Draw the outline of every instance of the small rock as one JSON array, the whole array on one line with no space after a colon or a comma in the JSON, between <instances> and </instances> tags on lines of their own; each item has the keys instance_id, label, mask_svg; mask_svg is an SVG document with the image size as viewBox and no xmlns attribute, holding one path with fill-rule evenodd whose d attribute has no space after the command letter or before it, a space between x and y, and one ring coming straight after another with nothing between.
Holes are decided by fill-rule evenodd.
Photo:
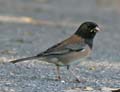
<instances>
[{"instance_id":1,"label":"small rock","mask_svg":"<svg viewBox=\"0 0 120 92\"><path fill-rule=\"evenodd\" d=\"M65 81L63 80L61 80L61 83L65 83Z\"/></svg>"},{"instance_id":2,"label":"small rock","mask_svg":"<svg viewBox=\"0 0 120 92\"><path fill-rule=\"evenodd\" d=\"M120 88L112 88L104 87L100 89L103 91L110 92L120 92Z\"/></svg>"},{"instance_id":3,"label":"small rock","mask_svg":"<svg viewBox=\"0 0 120 92\"><path fill-rule=\"evenodd\" d=\"M91 87L86 87L82 90L88 91L95 90Z\"/></svg>"}]
</instances>

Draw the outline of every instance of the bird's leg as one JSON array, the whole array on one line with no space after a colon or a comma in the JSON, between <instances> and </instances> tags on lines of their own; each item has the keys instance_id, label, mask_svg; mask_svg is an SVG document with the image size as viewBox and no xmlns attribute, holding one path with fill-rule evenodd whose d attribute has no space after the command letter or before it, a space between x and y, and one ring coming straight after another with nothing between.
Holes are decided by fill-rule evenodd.
<instances>
[{"instance_id":1,"label":"bird's leg","mask_svg":"<svg viewBox=\"0 0 120 92\"><path fill-rule=\"evenodd\" d=\"M67 66L67 70L75 77L77 82L81 82L78 76L75 76L77 75L73 72L75 71L70 70L70 66L68 64Z\"/></svg>"},{"instance_id":2,"label":"bird's leg","mask_svg":"<svg viewBox=\"0 0 120 92\"><path fill-rule=\"evenodd\" d=\"M60 73L60 69L59 65L55 65L57 66L57 80L61 80Z\"/></svg>"}]
</instances>

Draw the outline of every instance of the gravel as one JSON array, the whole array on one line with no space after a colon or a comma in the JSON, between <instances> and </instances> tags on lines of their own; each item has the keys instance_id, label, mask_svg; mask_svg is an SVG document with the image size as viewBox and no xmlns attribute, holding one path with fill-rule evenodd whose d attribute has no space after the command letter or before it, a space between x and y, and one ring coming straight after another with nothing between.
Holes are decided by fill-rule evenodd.
<instances>
[{"instance_id":1,"label":"gravel","mask_svg":"<svg viewBox=\"0 0 120 92\"><path fill-rule=\"evenodd\" d=\"M118 88L120 87L120 71L119 66L120 68L120 63L115 64L115 63L102 62L102 63L90 61L84 61L79 64L81 65L74 66L73 64L72 68L76 67L75 69L75 73L80 77L82 81L83 79L86 80L80 83L75 82L73 76L70 75L67 71L65 67L61 67L61 69L62 81L57 81L55 80L56 74L55 66L51 64L44 63L37 61L27 61L29 62L24 62L16 64L12 64L7 62L3 63L0 64L0 91L3 92L43 92L58 92L56 91L62 92L68 89L72 88L76 88L80 87L82 88L87 87L91 87L95 89L99 89L103 87ZM64 79L64 83L63 81Z\"/></svg>"}]
</instances>

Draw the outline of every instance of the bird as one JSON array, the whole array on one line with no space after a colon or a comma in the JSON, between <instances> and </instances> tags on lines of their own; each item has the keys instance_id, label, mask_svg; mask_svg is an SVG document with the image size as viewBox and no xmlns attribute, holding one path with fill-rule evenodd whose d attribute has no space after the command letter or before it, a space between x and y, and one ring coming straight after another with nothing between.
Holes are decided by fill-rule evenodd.
<instances>
[{"instance_id":1,"label":"bird","mask_svg":"<svg viewBox=\"0 0 120 92\"><path fill-rule=\"evenodd\" d=\"M81 82L81 81L78 77L74 72L70 70L70 66L77 63L80 63L81 59L85 58L89 56L90 56L91 52L93 48L93 42L94 38L99 31L101 31L100 27L94 22L89 21L85 21L87 22L82 23L78 28L75 33L66 39L60 42L55 45L52 46L46 50L40 53L35 55L35 56L28 57L15 60L9 61L12 63L16 63L27 60L40 59L45 61L49 63L52 63L56 65L57 75L57 79L60 80L61 80L60 72L60 68L61 66L65 66L66 68L71 74L72 75L76 78L76 81Z\"/></svg>"}]
</instances>

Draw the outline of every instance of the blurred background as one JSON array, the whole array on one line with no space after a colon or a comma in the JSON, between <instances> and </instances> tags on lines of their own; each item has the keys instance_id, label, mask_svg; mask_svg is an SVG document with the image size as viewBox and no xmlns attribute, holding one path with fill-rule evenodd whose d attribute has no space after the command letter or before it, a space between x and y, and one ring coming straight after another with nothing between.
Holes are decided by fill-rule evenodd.
<instances>
[{"instance_id":1,"label":"blurred background","mask_svg":"<svg viewBox=\"0 0 120 92\"><path fill-rule=\"evenodd\" d=\"M35 55L42 51L46 50L49 47L57 43L73 34L82 22L87 21L92 21L96 22L100 26L103 31L103 32L98 33L95 40L94 41L94 50L91 57L93 61L120 61L120 0L0 0L0 61L4 61L9 59L14 58L29 56Z\"/></svg>"},{"instance_id":2,"label":"blurred background","mask_svg":"<svg viewBox=\"0 0 120 92\"><path fill-rule=\"evenodd\" d=\"M104 88L108 87L109 88L120 88L120 0L0 0L0 92L59 92L70 92L66 90L75 89L79 89L83 90L84 89L88 92L93 90L94 92L99 92ZM38 62L38 60L34 60L26 63L26 62L17 64L3 63L4 62L8 62L11 60L29 56L35 55L43 51L57 43L67 38L73 34L81 24L86 21L92 21L97 23L103 31L97 34L94 40L93 52L90 58L86 59L87 62L81 62L80 65L72 66L71 70L73 69L75 74L80 77L81 83L74 82L74 77L63 67L60 72L62 77L62 81L56 81L56 67L50 63L50 65L43 62ZM95 90L100 90L96 91Z\"/></svg>"}]
</instances>

